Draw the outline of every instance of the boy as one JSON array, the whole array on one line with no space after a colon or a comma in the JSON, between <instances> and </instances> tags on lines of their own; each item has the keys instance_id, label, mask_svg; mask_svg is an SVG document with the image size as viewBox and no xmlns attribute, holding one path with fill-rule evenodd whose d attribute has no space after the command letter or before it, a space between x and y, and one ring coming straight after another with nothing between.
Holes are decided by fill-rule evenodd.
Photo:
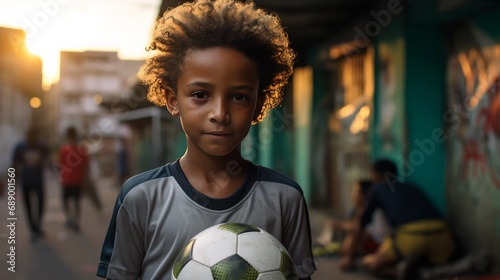
<instances>
[{"instance_id":1,"label":"boy","mask_svg":"<svg viewBox=\"0 0 500 280\"><path fill-rule=\"evenodd\" d=\"M363 266L376 275L384 277L398 277L398 279L405 279L409 269L403 265L398 267L398 262L404 259L409 260L419 259L434 264L439 264L445 262L452 256L455 247L452 235L445 221L441 219L439 214L423 192L413 185L400 183L395 179L398 177L396 165L391 160L379 160L374 163L373 168L375 185L370 192L365 210L359 223L362 231L370 221L375 209L380 208L384 213L394 233L390 237L386 237L375 253L365 256L362 260ZM354 254L348 258L343 260L341 264L344 269L353 269ZM358 241L362 233L358 231L354 240Z\"/></svg>"},{"instance_id":2,"label":"boy","mask_svg":"<svg viewBox=\"0 0 500 280\"><path fill-rule=\"evenodd\" d=\"M193 3L186 3L169 11L158 21L150 48L156 52L141 69L140 78L149 88L148 96L151 101L167 108L172 115L179 117L187 140L186 153L177 161L133 177L125 183L118 197L103 248L97 276L113 279L170 279L173 262L181 249L194 235L215 224L226 222L240 222L261 227L280 240L290 253L296 266L298 277L308 280L316 268L312 257L310 230L307 208L300 187L290 179L271 170L254 164L242 158L239 146L253 124L262 120L267 111L280 103L285 83L292 72L294 54L288 45L288 39L276 16L267 14L249 2L243 3L226 0L211 1L200 0Z\"/></svg>"}]
</instances>

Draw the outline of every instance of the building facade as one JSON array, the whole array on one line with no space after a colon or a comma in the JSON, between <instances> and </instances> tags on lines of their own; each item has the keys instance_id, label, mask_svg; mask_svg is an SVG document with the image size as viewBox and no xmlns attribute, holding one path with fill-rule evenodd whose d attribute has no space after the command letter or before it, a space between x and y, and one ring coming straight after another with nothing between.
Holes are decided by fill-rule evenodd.
<instances>
[{"instance_id":1,"label":"building facade","mask_svg":"<svg viewBox=\"0 0 500 280\"><path fill-rule=\"evenodd\" d=\"M44 108L40 101L43 97L42 80L42 64L40 58L29 53L26 48L25 32L21 30L0 27L0 136L0 153L2 157L0 161L0 168L6 170L11 163L11 158L12 150L16 143L24 138L27 129L31 126L35 126L39 128L43 128L43 124L40 120L41 112Z\"/></svg>"},{"instance_id":2,"label":"building facade","mask_svg":"<svg viewBox=\"0 0 500 280\"><path fill-rule=\"evenodd\" d=\"M60 80L56 86L59 103L58 110L60 120L58 128L59 135L69 126L73 126L93 137L97 134L102 136L120 134L119 126L115 120L109 117L109 112L98 105L104 102L110 102L124 97L135 82L137 73L143 62L142 60L123 60L119 58L117 52L95 51L74 52L70 51L62 51L60 63Z\"/></svg>"}]
</instances>

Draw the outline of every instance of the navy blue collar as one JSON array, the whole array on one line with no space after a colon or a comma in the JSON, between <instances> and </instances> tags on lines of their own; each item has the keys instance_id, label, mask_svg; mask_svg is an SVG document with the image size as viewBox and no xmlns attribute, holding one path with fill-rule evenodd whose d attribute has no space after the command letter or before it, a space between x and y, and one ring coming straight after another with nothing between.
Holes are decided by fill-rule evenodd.
<instances>
[{"instance_id":1,"label":"navy blue collar","mask_svg":"<svg viewBox=\"0 0 500 280\"><path fill-rule=\"evenodd\" d=\"M206 208L214 210L223 210L231 208L242 200L248 193L254 185L257 180L260 170L260 166L250 163L247 176L243 184L231 195L225 198L212 198L196 190L188 181L181 167L178 159L173 163L169 165L170 171L185 193L196 203Z\"/></svg>"}]
</instances>

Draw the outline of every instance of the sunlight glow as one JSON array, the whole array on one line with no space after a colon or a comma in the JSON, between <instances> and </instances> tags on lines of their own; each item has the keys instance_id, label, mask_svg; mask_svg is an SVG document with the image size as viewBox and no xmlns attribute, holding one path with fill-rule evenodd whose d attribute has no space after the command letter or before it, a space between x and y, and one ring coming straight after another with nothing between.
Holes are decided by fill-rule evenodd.
<instances>
[{"instance_id":1,"label":"sunlight glow","mask_svg":"<svg viewBox=\"0 0 500 280\"><path fill-rule=\"evenodd\" d=\"M26 30L26 46L31 53L41 58L43 67L43 86L45 90L59 81L60 51L117 51L121 59L145 59L148 55L145 48L149 42L161 0L153 0L129 1L123 2L118 0L102 1L98 0L78 1L59 0L53 1L17 0L3 2L0 11L0 26Z\"/></svg>"},{"instance_id":2,"label":"sunlight glow","mask_svg":"<svg viewBox=\"0 0 500 280\"><path fill-rule=\"evenodd\" d=\"M35 55L39 56L42 60L42 65L43 79L42 84L44 89L47 90L50 88L51 84L58 80L59 72L59 61L60 59L59 54L61 50L57 42L49 41L50 40L44 41L27 40L27 47L30 52Z\"/></svg>"}]
</instances>

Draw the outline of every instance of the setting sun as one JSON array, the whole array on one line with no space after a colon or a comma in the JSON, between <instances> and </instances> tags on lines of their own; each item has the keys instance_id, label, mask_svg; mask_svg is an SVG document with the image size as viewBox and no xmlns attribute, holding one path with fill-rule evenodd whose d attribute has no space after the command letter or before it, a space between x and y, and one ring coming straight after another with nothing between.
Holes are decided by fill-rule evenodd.
<instances>
[{"instance_id":1,"label":"setting sun","mask_svg":"<svg viewBox=\"0 0 500 280\"><path fill-rule=\"evenodd\" d=\"M41 41L41 40L31 40L27 39L27 47L30 52L35 55L39 56L42 60L43 82L43 86L46 91L50 86L50 85L58 80L59 72L59 61L60 59L59 54L61 50L60 45L58 41L48 40Z\"/></svg>"},{"instance_id":2,"label":"setting sun","mask_svg":"<svg viewBox=\"0 0 500 280\"><path fill-rule=\"evenodd\" d=\"M160 2L159 0L149 0L138 3L123 4L118 1L54 1L50 2L29 0L20 0L16 1L8 1L0 10L0 26L7 26L11 28L21 29L26 32L26 44L29 51L33 54L41 58L43 66L43 86L46 90L53 84L59 81L60 51L85 51L89 50L108 51L117 51L121 59L144 59L147 55L145 48L150 38Z\"/></svg>"}]
</instances>

